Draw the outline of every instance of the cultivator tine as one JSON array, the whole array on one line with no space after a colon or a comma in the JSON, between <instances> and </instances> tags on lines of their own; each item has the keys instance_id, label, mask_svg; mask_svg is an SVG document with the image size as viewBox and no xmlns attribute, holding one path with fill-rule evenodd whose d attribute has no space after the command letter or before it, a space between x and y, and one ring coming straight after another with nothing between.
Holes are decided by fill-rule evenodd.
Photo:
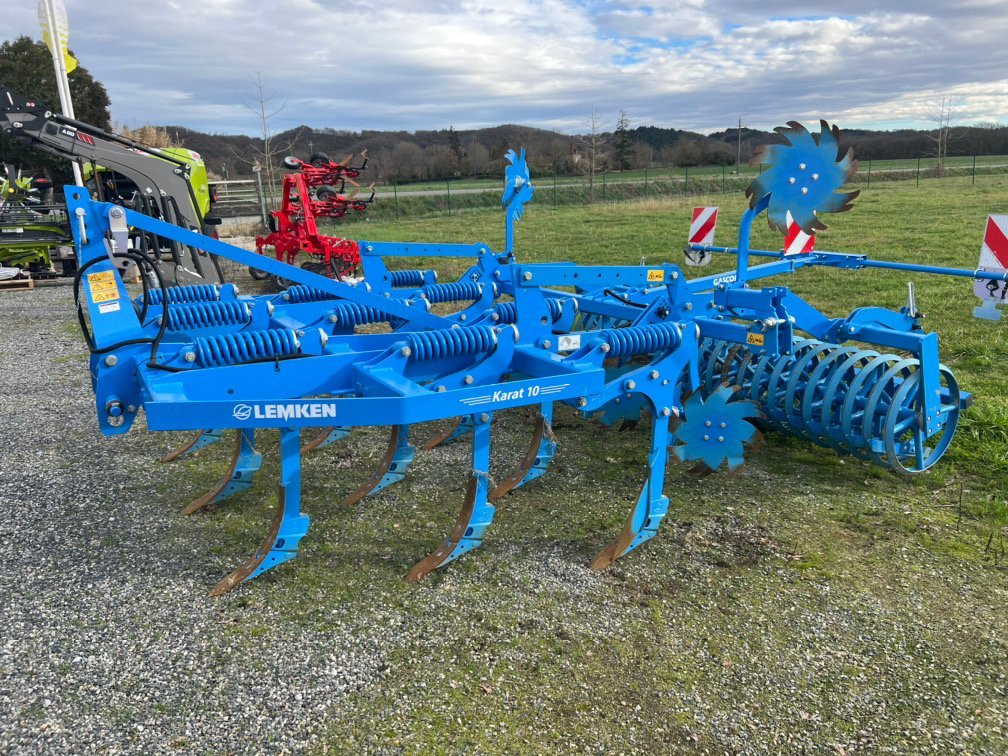
<instances>
[{"instance_id":1,"label":"cultivator tine","mask_svg":"<svg viewBox=\"0 0 1008 756\"><path fill-rule=\"evenodd\" d=\"M647 478L633 510L619 535L601 551L597 555L591 564L591 569L598 570L605 569L616 560L656 534L661 521L667 512L669 501L663 494L664 475L667 456L666 448L669 438L667 417L656 416L653 421L650 452L648 457Z\"/></svg>"},{"instance_id":2,"label":"cultivator tine","mask_svg":"<svg viewBox=\"0 0 1008 756\"><path fill-rule=\"evenodd\" d=\"M185 443L162 457L159 462L168 463L192 454L199 450L219 441L220 441L223 431L215 429L207 429L196 433Z\"/></svg>"},{"instance_id":3,"label":"cultivator tine","mask_svg":"<svg viewBox=\"0 0 1008 756\"><path fill-rule=\"evenodd\" d=\"M347 437L350 433L352 429L342 426L332 426L330 427L322 428L316 435L304 442L301 448L301 453L305 454L318 449L326 447Z\"/></svg>"},{"instance_id":4,"label":"cultivator tine","mask_svg":"<svg viewBox=\"0 0 1008 756\"><path fill-rule=\"evenodd\" d=\"M212 504L248 489L252 485L254 473L260 469L263 458L254 449L254 431L250 429L238 429L235 448L228 471L222 476L211 490L186 506L182 511L182 515L190 515Z\"/></svg>"},{"instance_id":5,"label":"cultivator tine","mask_svg":"<svg viewBox=\"0 0 1008 756\"><path fill-rule=\"evenodd\" d=\"M219 582L210 592L210 596L219 596L228 592L244 581L252 578L296 556L299 542L307 532L310 522L309 517L300 513L300 445L299 430L284 427L280 432L281 466L281 480L277 510L270 530L257 551L239 567Z\"/></svg>"},{"instance_id":6,"label":"cultivator tine","mask_svg":"<svg viewBox=\"0 0 1008 756\"><path fill-rule=\"evenodd\" d=\"M520 463L513 474L496 486L489 495L490 501L496 501L517 488L545 474L549 463L555 454L557 446L551 428L552 404L544 405L542 412L538 416L532 441Z\"/></svg>"},{"instance_id":7,"label":"cultivator tine","mask_svg":"<svg viewBox=\"0 0 1008 756\"><path fill-rule=\"evenodd\" d=\"M415 454L415 447L408 443L408 425L393 426L385 456L374 475L371 479L346 497L343 502L346 505L355 505L366 496L377 492L401 480L405 475L407 469Z\"/></svg>"},{"instance_id":8,"label":"cultivator tine","mask_svg":"<svg viewBox=\"0 0 1008 756\"><path fill-rule=\"evenodd\" d=\"M452 418L449 425L446 429L432 437L426 442L422 448L426 451L432 450L438 446L449 443L458 439L472 430L472 423L469 416Z\"/></svg>"},{"instance_id":9,"label":"cultivator tine","mask_svg":"<svg viewBox=\"0 0 1008 756\"><path fill-rule=\"evenodd\" d=\"M489 418L474 423L472 458L472 469L470 473L463 507L449 536L440 546L413 566L405 576L405 580L412 583L421 580L433 571L480 545L485 531L492 522L495 509L488 501L487 494L489 488L490 422Z\"/></svg>"}]
</instances>

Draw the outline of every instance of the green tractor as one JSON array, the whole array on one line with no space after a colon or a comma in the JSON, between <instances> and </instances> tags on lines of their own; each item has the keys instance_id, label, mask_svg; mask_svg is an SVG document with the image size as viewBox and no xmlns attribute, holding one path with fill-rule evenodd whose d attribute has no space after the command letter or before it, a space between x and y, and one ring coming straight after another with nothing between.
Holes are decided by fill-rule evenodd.
<instances>
[{"instance_id":1,"label":"green tractor","mask_svg":"<svg viewBox=\"0 0 1008 756\"><path fill-rule=\"evenodd\" d=\"M76 268L65 210L62 206L44 204L43 196L51 187L51 181L41 178L25 177L11 165L4 165L0 177L0 267L23 268L37 278L73 273ZM54 252L61 271L54 270Z\"/></svg>"}]
</instances>

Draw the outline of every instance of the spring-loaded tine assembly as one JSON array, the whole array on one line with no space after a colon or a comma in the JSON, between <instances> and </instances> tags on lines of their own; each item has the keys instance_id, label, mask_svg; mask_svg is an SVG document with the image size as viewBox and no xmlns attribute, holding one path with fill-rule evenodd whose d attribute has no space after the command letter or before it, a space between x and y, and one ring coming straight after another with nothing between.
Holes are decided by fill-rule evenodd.
<instances>
[{"instance_id":1,"label":"spring-loaded tine assembly","mask_svg":"<svg viewBox=\"0 0 1008 756\"><path fill-rule=\"evenodd\" d=\"M224 578L211 590L210 595L218 596L230 591L242 582L252 578L294 557L301 539L307 532L310 522L309 516L301 514L300 505L300 438L298 429L284 428L280 430L281 473L277 509L273 522L263 542L248 560Z\"/></svg>"},{"instance_id":2,"label":"spring-loaded tine assembly","mask_svg":"<svg viewBox=\"0 0 1008 756\"><path fill-rule=\"evenodd\" d=\"M490 433L491 418L485 414L479 417L473 416L472 466L469 475L463 507L448 537L432 552L413 566L403 578L409 582L416 582L424 578L436 569L456 559L481 544L485 532L493 520L495 508L488 500L489 483Z\"/></svg>"},{"instance_id":3,"label":"spring-loaded tine assembly","mask_svg":"<svg viewBox=\"0 0 1008 756\"><path fill-rule=\"evenodd\" d=\"M163 456L159 461L163 463L169 463L188 456L208 446L221 440L222 436L222 431L217 429L206 429L195 433L186 441L180 446Z\"/></svg>"},{"instance_id":4,"label":"spring-loaded tine assembly","mask_svg":"<svg viewBox=\"0 0 1008 756\"><path fill-rule=\"evenodd\" d=\"M262 464L262 456L254 449L254 429L238 429L236 433L236 443L228 470L217 482L212 489L183 508L182 515L190 515L212 504L216 503L248 489L252 486L254 473L260 469Z\"/></svg>"},{"instance_id":5,"label":"spring-loaded tine assembly","mask_svg":"<svg viewBox=\"0 0 1008 756\"><path fill-rule=\"evenodd\" d=\"M257 552L213 589L215 596L293 557L309 523L300 510L300 455L345 439L355 427L391 428L386 452L372 478L344 498L352 505L402 479L416 452L408 437L411 424L441 423L424 450L470 435L472 460L461 511L445 540L405 575L414 582L480 545L494 515L494 501L544 475L557 447L552 431L553 407L559 402L610 429L651 433L645 479L620 533L593 559L592 568L605 568L656 534L670 504L663 487L668 456L703 474L737 471L763 438L758 429L788 434L906 475L923 473L943 456L971 399L939 358L938 335L924 330L914 288L899 311L865 305L842 318L828 317L782 285L760 287L759 281L818 267L847 270L898 266L865 255L821 251L812 242L827 213L849 210L856 193L842 191L857 167L850 154L839 154L836 128L823 123L818 137L792 122L758 158L768 167L750 184L735 248L714 246L717 208L696 209L688 247L692 264L703 265L716 252L736 255L735 271L687 279L678 265L668 262L624 266L517 262L513 232L534 192L524 151L506 154L503 249L484 244L358 242L318 236L313 219L363 210L368 202L341 194L346 183L356 187L360 170L317 153L309 162L288 158L283 201L271 236L258 242L276 247L276 261L123 207L95 201L76 187L65 188L78 256L77 303L87 345L99 427L106 435L126 434L142 409L150 431L199 431L164 460L179 459L219 440L226 429L237 434L230 465L213 489L183 509L188 514L248 488L262 461L253 444L256 431L280 432L281 486L275 521ZM131 301L103 240L132 226L140 234L228 260L289 285L277 295L243 295L232 285L169 286L156 266L133 254L153 287ZM980 266L975 271L913 264L912 271L974 279L978 318L996 319L1008 298L1008 271L986 251L1008 234L1008 216L990 216ZM530 443L512 474L498 485L489 478L491 421L496 412L525 408L535 414ZM773 251L750 249L752 225L763 213L785 243ZM435 257L453 258L459 278L439 284L435 269L400 269L404 262ZM332 265L288 266L302 249ZM359 265L365 278L342 279ZM549 495L537 485L527 495Z\"/></svg>"},{"instance_id":6,"label":"spring-loaded tine assembly","mask_svg":"<svg viewBox=\"0 0 1008 756\"><path fill-rule=\"evenodd\" d=\"M344 439L350 435L351 429L343 426L332 426L321 429L303 443L300 453L305 454L319 449L324 448Z\"/></svg>"},{"instance_id":7,"label":"spring-loaded tine assembly","mask_svg":"<svg viewBox=\"0 0 1008 756\"><path fill-rule=\"evenodd\" d=\"M532 440L525 454L514 472L507 478L494 487L489 496L490 501L496 501L516 489L544 475L557 449L557 445L552 432L552 402L542 406L537 418Z\"/></svg>"},{"instance_id":8,"label":"spring-loaded tine assembly","mask_svg":"<svg viewBox=\"0 0 1008 756\"><path fill-rule=\"evenodd\" d=\"M415 447L409 443L408 438L409 425L398 425L392 427L385 455L371 479L349 494L343 501L343 505L355 505L366 496L376 493L404 478L408 467L415 455Z\"/></svg>"},{"instance_id":9,"label":"spring-loaded tine assembly","mask_svg":"<svg viewBox=\"0 0 1008 756\"><path fill-rule=\"evenodd\" d=\"M668 510L669 500L663 493L664 480L668 441L668 418L660 415L653 418L651 441L644 485L626 522L617 537L598 553L591 563L591 569L600 570L609 567L613 562L655 535Z\"/></svg>"}]
</instances>

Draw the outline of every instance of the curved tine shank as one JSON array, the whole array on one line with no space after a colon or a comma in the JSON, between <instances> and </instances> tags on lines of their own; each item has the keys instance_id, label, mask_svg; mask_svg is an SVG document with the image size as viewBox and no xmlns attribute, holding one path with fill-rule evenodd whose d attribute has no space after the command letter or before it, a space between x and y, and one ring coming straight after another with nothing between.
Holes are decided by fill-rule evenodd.
<instances>
[{"instance_id":1,"label":"curved tine shank","mask_svg":"<svg viewBox=\"0 0 1008 756\"><path fill-rule=\"evenodd\" d=\"M231 590L241 583L295 557L300 541L308 531L311 518L302 514L300 508L300 441L298 429L285 429L280 430L281 470L281 481L277 508L272 525L261 545L249 559L219 582L211 591L211 596L218 596Z\"/></svg>"},{"instance_id":2,"label":"curved tine shank","mask_svg":"<svg viewBox=\"0 0 1008 756\"><path fill-rule=\"evenodd\" d=\"M590 565L593 570L605 569L616 560L655 535L668 509L669 499L663 495L664 474L667 456L666 448L669 440L667 417L656 416L653 423L651 446L648 460L647 477L634 507L623 528L616 538L600 551Z\"/></svg>"},{"instance_id":3,"label":"curved tine shank","mask_svg":"<svg viewBox=\"0 0 1008 756\"><path fill-rule=\"evenodd\" d=\"M469 476L463 507L449 536L440 546L413 566L403 578L409 582L417 582L439 567L455 559L480 545L485 532L493 520L495 507L487 501L488 481L488 470L490 454L490 420L476 422L473 426L472 467Z\"/></svg>"},{"instance_id":4,"label":"curved tine shank","mask_svg":"<svg viewBox=\"0 0 1008 756\"><path fill-rule=\"evenodd\" d=\"M320 428L318 433L304 442L301 448L301 453L305 454L324 447L343 439L350 433L349 429L338 426L332 426L328 427Z\"/></svg>"},{"instance_id":5,"label":"curved tine shank","mask_svg":"<svg viewBox=\"0 0 1008 756\"><path fill-rule=\"evenodd\" d=\"M423 451L429 451L446 442L459 434L459 430L463 420L462 416L451 418L448 428L436 434L426 441L422 447Z\"/></svg>"},{"instance_id":6,"label":"curved tine shank","mask_svg":"<svg viewBox=\"0 0 1008 756\"><path fill-rule=\"evenodd\" d=\"M544 436L546 421L542 414L539 414L531 443L524 456L515 470L509 477L496 486L489 495L489 500L494 501L506 495L520 484L536 462Z\"/></svg>"},{"instance_id":7,"label":"curved tine shank","mask_svg":"<svg viewBox=\"0 0 1008 756\"><path fill-rule=\"evenodd\" d=\"M210 592L210 596L219 596L230 591L246 579L261 565L276 543L284 516L285 506L285 495L283 486L280 485L278 506L270 529L261 545L253 555L241 565L216 584Z\"/></svg>"},{"instance_id":8,"label":"curved tine shank","mask_svg":"<svg viewBox=\"0 0 1008 756\"><path fill-rule=\"evenodd\" d=\"M254 450L254 431L246 429L238 429L235 446L228 470L216 483L212 489L183 508L181 514L190 515L213 503L245 490L251 486L253 473L261 467L261 456Z\"/></svg>"},{"instance_id":9,"label":"curved tine shank","mask_svg":"<svg viewBox=\"0 0 1008 756\"><path fill-rule=\"evenodd\" d=\"M370 493L378 491L399 480L403 477L406 468L413 458L414 450L408 443L406 436L408 426L393 426L389 439L385 455L372 478L348 495L343 501L343 505L354 505Z\"/></svg>"},{"instance_id":10,"label":"curved tine shank","mask_svg":"<svg viewBox=\"0 0 1008 756\"><path fill-rule=\"evenodd\" d=\"M436 549L414 565L403 578L408 582L416 582L422 579L439 567L451 560L453 552L460 547L471 522L480 483L478 477L472 474L468 484L462 509L451 532L446 540Z\"/></svg>"},{"instance_id":11,"label":"curved tine shank","mask_svg":"<svg viewBox=\"0 0 1008 756\"><path fill-rule=\"evenodd\" d=\"M163 463L168 463L193 453L207 446L220 440L221 436L221 431L213 429L204 430L196 432L191 438L180 446L163 456L159 461Z\"/></svg>"}]
</instances>

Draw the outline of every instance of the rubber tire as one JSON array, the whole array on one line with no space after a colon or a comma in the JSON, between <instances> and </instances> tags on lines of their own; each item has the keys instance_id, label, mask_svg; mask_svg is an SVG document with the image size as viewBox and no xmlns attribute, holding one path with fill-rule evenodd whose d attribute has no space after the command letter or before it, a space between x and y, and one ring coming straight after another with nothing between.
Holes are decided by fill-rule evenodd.
<instances>
[{"instance_id":1,"label":"rubber tire","mask_svg":"<svg viewBox=\"0 0 1008 756\"><path fill-rule=\"evenodd\" d=\"M326 202L336 199L339 195L339 193L333 186L321 186L316 189L316 197L319 201Z\"/></svg>"},{"instance_id":2,"label":"rubber tire","mask_svg":"<svg viewBox=\"0 0 1008 756\"><path fill-rule=\"evenodd\" d=\"M284 157L282 161L283 167L289 170L299 170L301 165L300 161L295 158L291 156L286 156L288 157Z\"/></svg>"},{"instance_id":3,"label":"rubber tire","mask_svg":"<svg viewBox=\"0 0 1008 756\"><path fill-rule=\"evenodd\" d=\"M320 167L329 164L331 161L328 155L323 152L318 152L312 154L309 160L310 164L316 167Z\"/></svg>"},{"instance_id":4,"label":"rubber tire","mask_svg":"<svg viewBox=\"0 0 1008 756\"><path fill-rule=\"evenodd\" d=\"M267 279L271 275L267 272L256 268L249 267L249 273L252 279L258 281L262 281Z\"/></svg>"}]
</instances>

